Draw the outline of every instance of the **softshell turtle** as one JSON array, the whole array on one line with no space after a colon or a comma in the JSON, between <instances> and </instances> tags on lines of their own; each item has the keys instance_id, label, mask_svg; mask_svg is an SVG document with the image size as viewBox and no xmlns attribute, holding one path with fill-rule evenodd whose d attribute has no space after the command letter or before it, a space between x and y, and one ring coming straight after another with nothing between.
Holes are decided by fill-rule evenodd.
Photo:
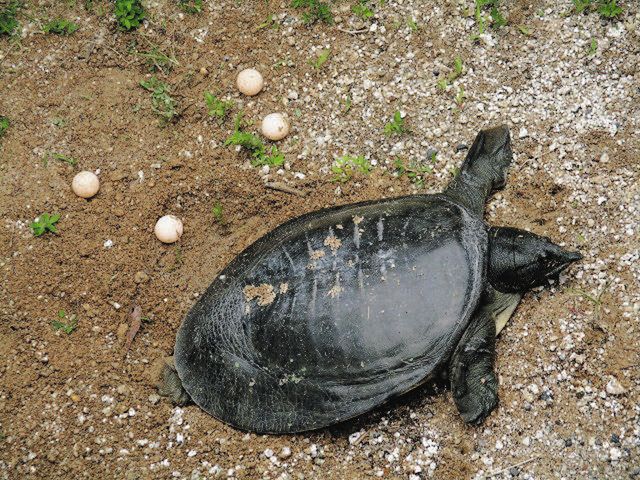
<instances>
[{"instance_id":1,"label":"softshell turtle","mask_svg":"<svg viewBox=\"0 0 640 480\"><path fill-rule=\"evenodd\" d=\"M285 433L317 429L360 415L446 371L457 408L465 422L479 424L497 404L497 379L493 368L496 337L527 290L544 285L582 255L562 249L544 237L510 227L488 227L482 220L484 205L490 193L503 187L512 157L509 132L505 126L479 132L459 172L442 194L409 196L346 205L310 213L284 223L249 246L219 274L183 320L176 338L174 368L164 366L162 392L178 403L190 399L213 416L240 429L263 433Z\"/></svg>"}]
</instances>

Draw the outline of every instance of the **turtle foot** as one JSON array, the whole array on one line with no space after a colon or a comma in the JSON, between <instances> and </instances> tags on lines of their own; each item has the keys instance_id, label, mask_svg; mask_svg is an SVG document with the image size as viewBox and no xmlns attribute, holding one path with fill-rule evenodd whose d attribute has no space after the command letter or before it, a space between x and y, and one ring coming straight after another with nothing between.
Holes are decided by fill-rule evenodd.
<instances>
[{"instance_id":1,"label":"turtle foot","mask_svg":"<svg viewBox=\"0 0 640 480\"><path fill-rule=\"evenodd\" d=\"M481 424L485 419L497 405L498 401L497 388L498 384L494 372L490 371L471 384L467 384L466 390L464 394L458 396L454 390L454 398L458 411L465 422L470 424L477 425Z\"/></svg>"}]
</instances>

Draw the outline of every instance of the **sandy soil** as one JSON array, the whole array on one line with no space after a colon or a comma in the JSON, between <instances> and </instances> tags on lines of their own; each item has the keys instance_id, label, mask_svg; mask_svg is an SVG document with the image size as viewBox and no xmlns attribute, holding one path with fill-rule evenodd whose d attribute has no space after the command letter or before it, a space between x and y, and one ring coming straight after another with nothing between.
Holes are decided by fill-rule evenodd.
<instances>
[{"instance_id":1,"label":"sandy soil","mask_svg":"<svg viewBox=\"0 0 640 480\"><path fill-rule=\"evenodd\" d=\"M286 1L205 1L202 13L189 15L167 0L147 1L148 21L136 33L119 32L110 14L111 2L37 1L18 12L22 30L14 38L0 37L0 110L12 123L0 142L0 478L384 478L640 478L640 186L640 13L637 2L621 1L624 12L615 20L603 20L597 13L571 14L571 1L513 1L500 7L509 25L472 40L477 30L472 1L391 1L370 4L375 16L362 21L345 1L332 5L337 24L306 27ZM504 122L511 127L515 160L506 189L494 197L487 210L486 221L529 229L583 252L586 257L554 286L527 295L498 341L500 405L480 428L461 422L446 388L429 386L345 425L305 435L259 436L236 431L192 406L177 409L158 397L152 382L158 359L171 354L180 320L220 270L246 246L287 219L321 207L442 189L479 129ZM208 116L203 99L205 90L235 102L232 115L242 109L254 133L263 115L282 110L292 121L292 134L279 144L287 159L282 168L251 167L247 154L222 144L234 127L231 117L220 123ZM179 64L155 75L170 84L181 115L165 126L151 110L150 94L138 84L152 75L140 53L155 46L175 56ZM374 168L340 184L329 171L336 157L364 155ZM162 245L152 234L156 220L167 213L182 218L186 231L178 244ZM251 65L264 74L267 87L255 98L242 97L235 89L236 72ZM99 171L101 191L89 201L74 196L69 185L79 170ZM69 37L40 34L42 23L59 15L74 20L81 28ZM61 213L57 233L34 237L27 225L43 212ZM422 186L394 169L395 158L433 167ZM140 305L145 321L127 353L124 344L133 305ZM386 137L382 131L397 109L403 112L410 133ZM51 327L61 310L79 321L70 335ZM265 188L264 181L280 181L305 193L305 197ZM465 67L442 91L437 82L451 75L457 55ZM332 55L317 69L308 62L329 47ZM223 206L224 224L211 214L216 201ZM49 156L53 152L75 158L75 166Z\"/></svg>"}]
</instances>

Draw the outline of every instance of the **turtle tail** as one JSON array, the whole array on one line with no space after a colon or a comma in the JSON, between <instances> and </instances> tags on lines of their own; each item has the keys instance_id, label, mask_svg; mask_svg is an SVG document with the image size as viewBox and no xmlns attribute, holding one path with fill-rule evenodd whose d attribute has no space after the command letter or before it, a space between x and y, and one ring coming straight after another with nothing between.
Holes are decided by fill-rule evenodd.
<instances>
[{"instance_id":1,"label":"turtle tail","mask_svg":"<svg viewBox=\"0 0 640 480\"><path fill-rule=\"evenodd\" d=\"M505 125L483 130L479 132L464 161L459 172L446 189L445 194L466 207L471 211L482 216L487 198L493 191L503 188L506 182L506 173L513 157L510 142L510 134L508 129Z\"/></svg>"},{"instance_id":2,"label":"turtle tail","mask_svg":"<svg viewBox=\"0 0 640 480\"><path fill-rule=\"evenodd\" d=\"M181 406L192 402L191 398L184 388L176 370L174 361L174 357L168 357L164 359L162 368L159 375L157 386L158 394L169 399L173 404Z\"/></svg>"}]
</instances>

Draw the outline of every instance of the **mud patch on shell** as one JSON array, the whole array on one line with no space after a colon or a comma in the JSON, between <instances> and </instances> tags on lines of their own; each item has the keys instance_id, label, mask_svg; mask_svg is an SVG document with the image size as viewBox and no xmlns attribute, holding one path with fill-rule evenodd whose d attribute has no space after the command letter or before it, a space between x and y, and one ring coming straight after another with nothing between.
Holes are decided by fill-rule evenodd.
<instances>
[{"instance_id":1,"label":"mud patch on shell","mask_svg":"<svg viewBox=\"0 0 640 480\"><path fill-rule=\"evenodd\" d=\"M271 304L274 300L276 296L273 286L269 284L264 283L258 286L250 285L245 286L243 290L244 295L247 302L251 302L255 298L257 298L257 303L261 306L265 306Z\"/></svg>"},{"instance_id":2,"label":"mud patch on shell","mask_svg":"<svg viewBox=\"0 0 640 480\"><path fill-rule=\"evenodd\" d=\"M357 215L353 217L353 222L355 225L359 225L364 219L365 218Z\"/></svg>"},{"instance_id":3,"label":"mud patch on shell","mask_svg":"<svg viewBox=\"0 0 640 480\"><path fill-rule=\"evenodd\" d=\"M329 235L331 236L326 237L324 241L324 245L332 249L333 254L335 255L337 251L340 247L342 243L340 239L339 239L333 235Z\"/></svg>"},{"instance_id":4,"label":"mud patch on shell","mask_svg":"<svg viewBox=\"0 0 640 480\"><path fill-rule=\"evenodd\" d=\"M325 256L325 251L323 250L315 250L311 252L310 257L312 260L316 260L321 258ZM325 243L326 245L326 240Z\"/></svg>"},{"instance_id":5,"label":"mud patch on shell","mask_svg":"<svg viewBox=\"0 0 640 480\"><path fill-rule=\"evenodd\" d=\"M287 292L289 287L288 283L281 283L279 287L279 290L280 294L283 294Z\"/></svg>"}]
</instances>

